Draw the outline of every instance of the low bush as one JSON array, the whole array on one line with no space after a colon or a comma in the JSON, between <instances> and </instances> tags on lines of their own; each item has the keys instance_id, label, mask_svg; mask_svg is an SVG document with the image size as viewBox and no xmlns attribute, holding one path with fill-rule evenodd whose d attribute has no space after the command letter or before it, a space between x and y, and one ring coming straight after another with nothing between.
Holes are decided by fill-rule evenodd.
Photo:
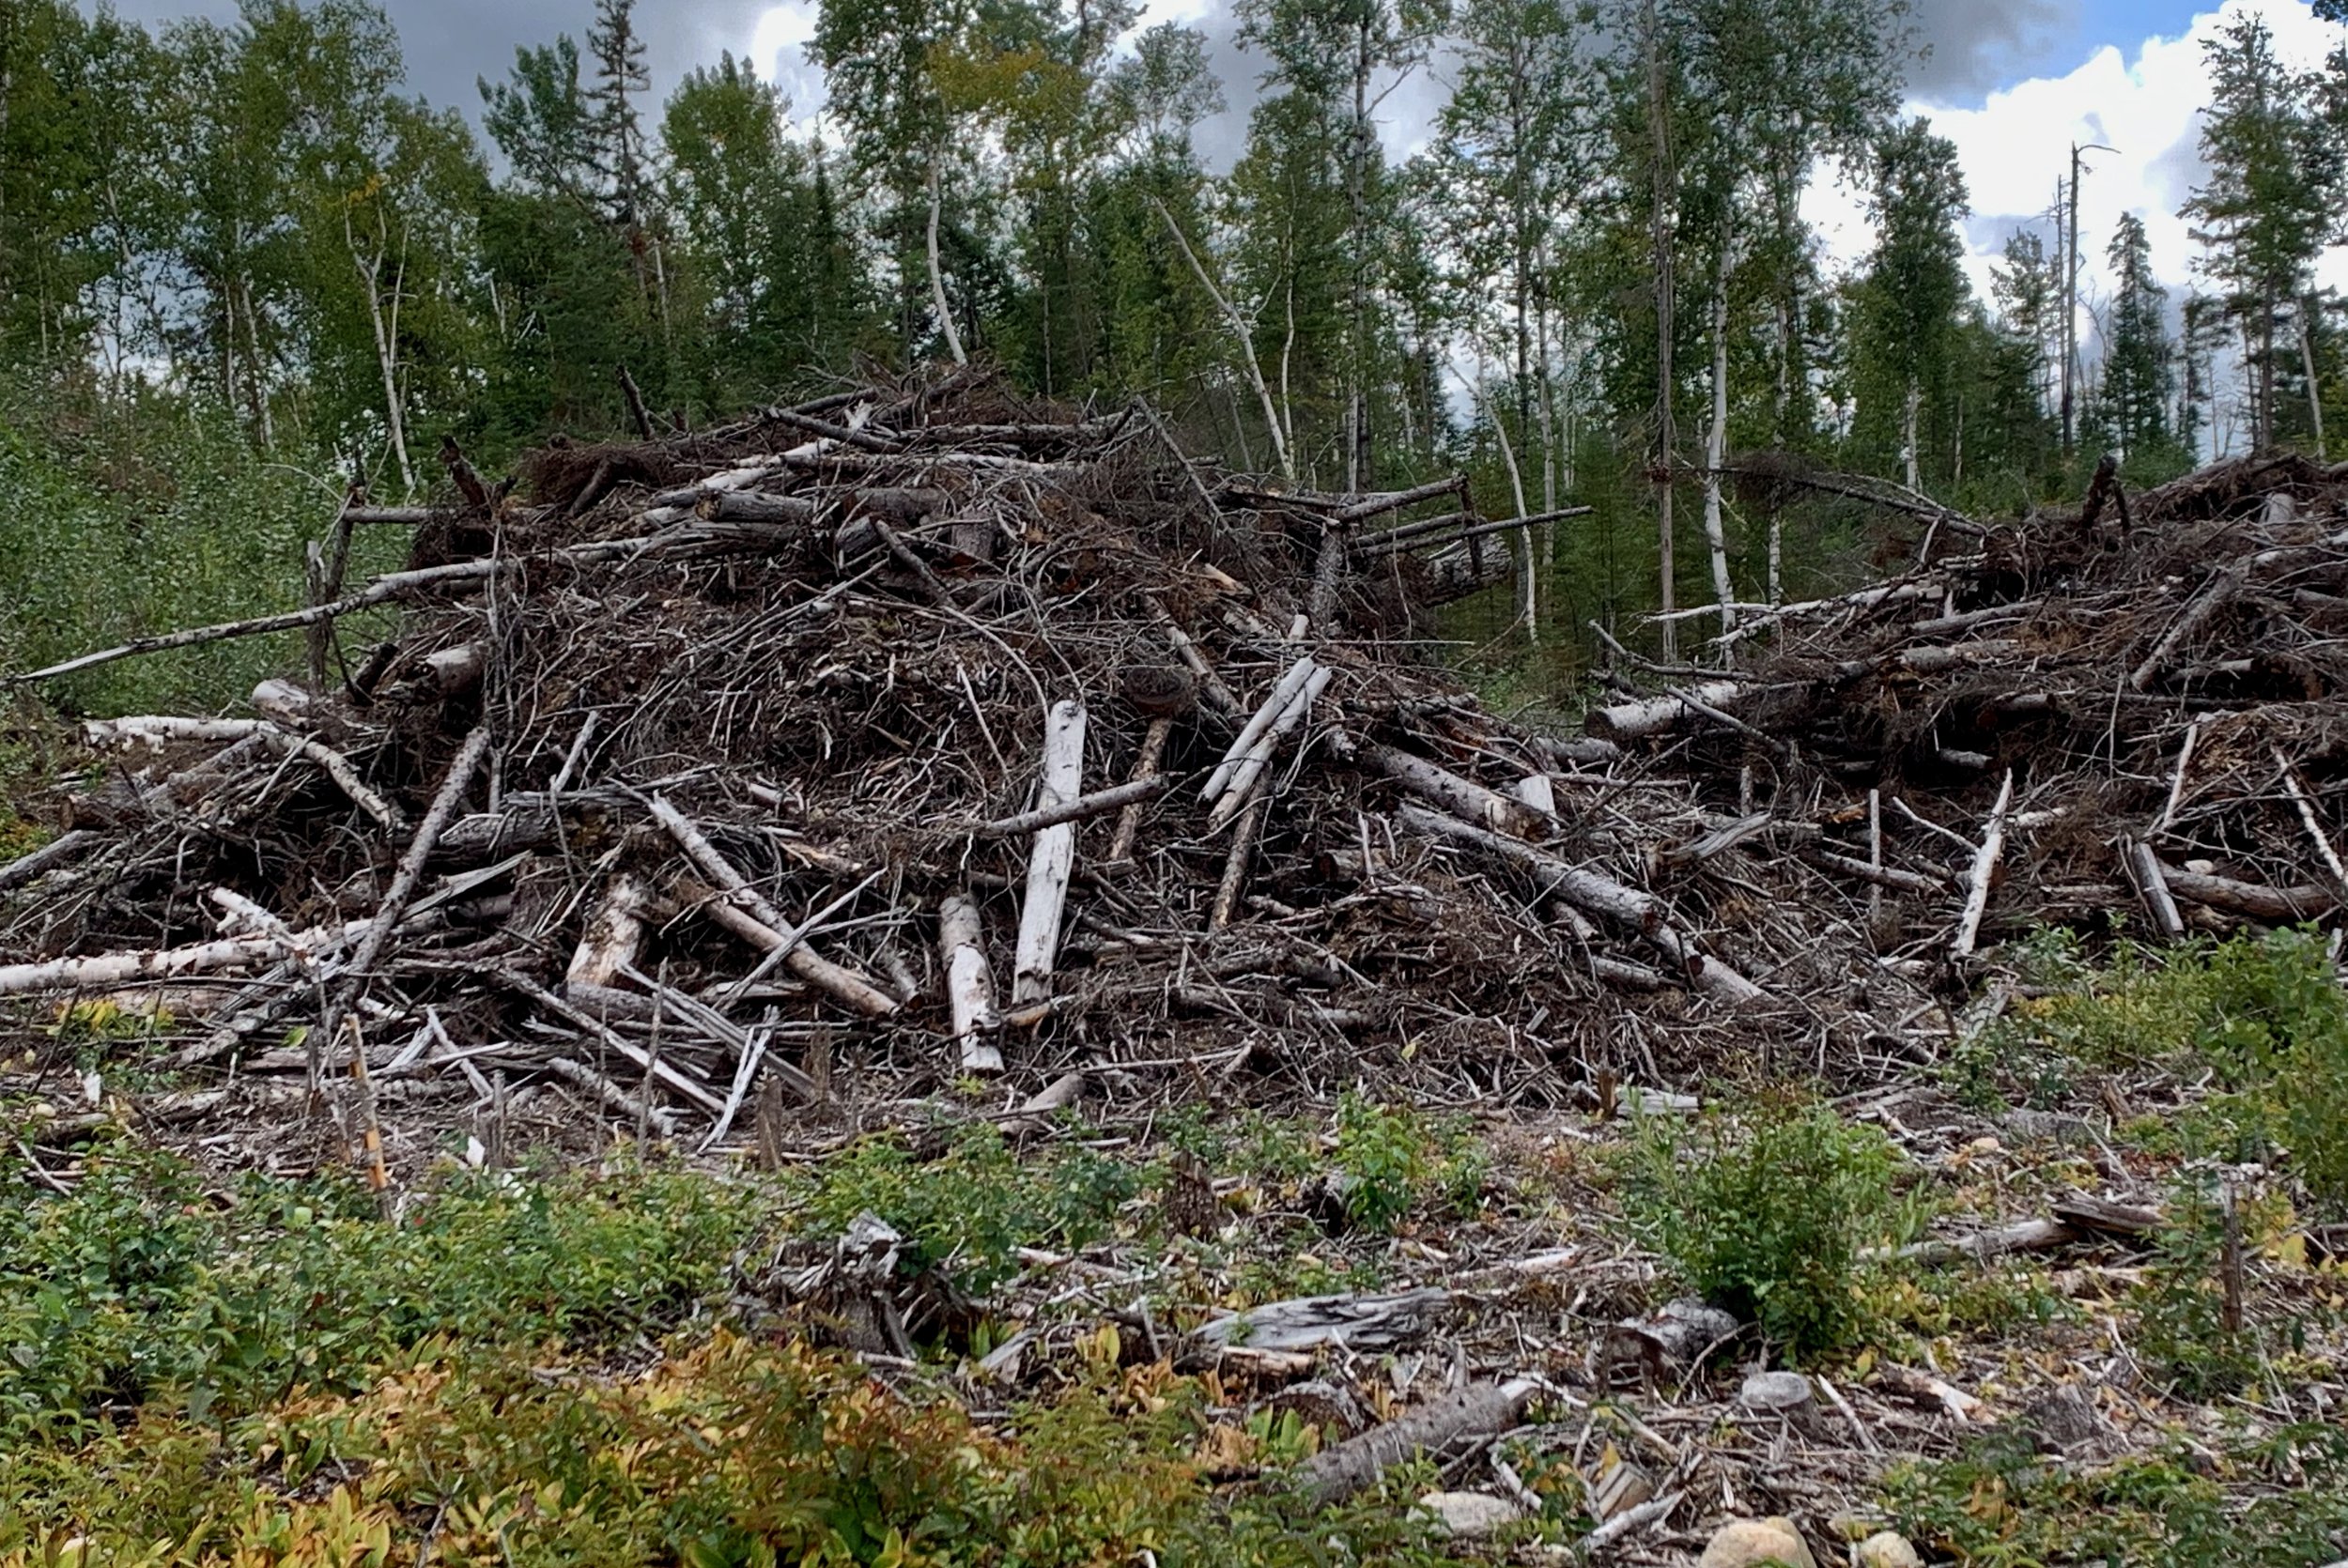
<instances>
[{"instance_id":1,"label":"low bush","mask_svg":"<svg viewBox=\"0 0 2348 1568\"><path fill-rule=\"evenodd\" d=\"M1933 1553L1981 1568L2081 1568L2112 1564L2191 1564L2198 1568L2295 1568L2333 1560L2348 1548L2348 1430L2312 1425L2283 1429L2257 1447L2236 1450L2214 1467L2203 1453L2132 1458L2102 1469L2047 1464L2024 1433L2009 1432L1980 1438L1954 1460L1897 1466L1885 1477L1885 1501L1900 1529ZM2249 1501L2229 1505L2227 1481L2236 1495L2249 1491Z\"/></svg>"},{"instance_id":2,"label":"low bush","mask_svg":"<svg viewBox=\"0 0 2348 1568\"><path fill-rule=\"evenodd\" d=\"M1121 1205L1139 1193L1149 1172L1081 1147L1059 1149L1034 1162L1023 1162L992 1124L980 1122L953 1130L941 1152L924 1159L896 1134L871 1137L826 1161L811 1175L791 1184L801 1226L827 1236L842 1231L859 1213L869 1210L897 1229L908 1243L901 1261L908 1270L941 1266L964 1287L982 1293L1016 1270L1019 1247L1075 1249L1106 1233Z\"/></svg>"},{"instance_id":3,"label":"low bush","mask_svg":"<svg viewBox=\"0 0 2348 1568\"><path fill-rule=\"evenodd\" d=\"M326 1178L297 1184L252 1179L221 1191L171 1156L140 1150L100 1150L70 1197L51 1197L11 1169L0 1192L0 1440L70 1441L150 1400L224 1418L262 1407L298 1386L363 1389L385 1361L436 1336L484 1343L622 1343L675 1327L722 1293L735 1254L771 1218L769 1203L749 1190L659 1168L528 1180L463 1174L423 1197L394 1227L356 1182Z\"/></svg>"},{"instance_id":4,"label":"low bush","mask_svg":"<svg viewBox=\"0 0 2348 1568\"><path fill-rule=\"evenodd\" d=\"M2348 1123L2348 1001L2323 935L2310 930L2283 930L2161 952L2123 942L2100 973L2087 966L2074 944L2049 936L2033 945L2034 980L2056 987L2052 994L2017 1002L1996 1044L2024 1058L2047 1048L2095 1065L2167 1062L2217 1073L2226 1092L2209 1101L2210 1115L2195 1117L2183 1130L2223 1139L2220 1146L2182 1150L2246 1160L2269 1157L2273 1140L2287 1147L2292 1166L2318 1199L2333 1208L2348 1207L2348 1142L2337 1130Z\"/></svg>"},{"instance_id":5,"label":"low bush","mask_svg":"<svg viewBox=\"0 0 2348 1568\"><path fill-rule=\"evenodd\" d=\"M1630 1218L1643 1238L1669 1260L1689 1288L1750 1322L1798 1359L1831 1353L1859 1344L1879 1317L1875 1290L1888 1267L1881 1255L1919 1225L1919 1218L1894 1190L1898 1156L1879 1131L1846 1124L1828 1107L1766 1099L1748 1115L1708 1115L1694 1131L1692 1150L1667 1123L1647 1122L1632 1147L1627 1196Z\"/></svg>"}]
</instances>

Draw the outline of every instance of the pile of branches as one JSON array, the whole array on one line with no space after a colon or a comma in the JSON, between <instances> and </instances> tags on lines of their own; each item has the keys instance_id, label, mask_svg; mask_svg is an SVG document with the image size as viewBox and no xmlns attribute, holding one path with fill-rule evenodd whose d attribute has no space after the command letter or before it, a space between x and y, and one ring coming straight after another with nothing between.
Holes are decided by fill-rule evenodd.
<instances>
[{"instance_id":1,"label":"pile of branches","mask_svg":"<svg viewBox=\"0 0 2348 1568\"><path fill-rule=\"evenodd\" d=\"M451 502L424 514L350 505L315 556L308 609L142 639L26 678L222 637L306 628L311 680L267 682L235 715L103 718L84 727L105 767L59 792L55 840L0 872L0 1015L43 1029L98 1001L157 1020L177 1068L235 1081L231 1104L314 1095L322 1073L356 1072L381 1097L555 1095L714 1145L769 1101L911 1093L1000 1071L1012 1111L1104 1086L1122 1096L1321 1092L1360 1081L1556 1102L1614 1080L1655 1083L1755 1037L1824 1053L1831 1028L1805 999L1868 981L1863 900L1834 869L1749 861L1686 785L1626 773L1613 742L1539 733L1494 716L1425 654L1430 607L1503 577L1511 551L1459 479L1361 497L1271 488L1185 461L1146 407L1103 416L1020 401L981 372L865 386L702 433L537 452L514 487L484 484L451 448ZM409 568L348 592L337 580L353 527L421 523ZM201 1115L232 1092L212 1086L156 1098L148 1114ZM1874 1027L1864 997L1832 1024L1856 1040ZM379 641L358 612L398 607Z\"/></svg>"},{"instance_id":2,"label":"pile of branches","mask_svg":"<svg viewBox=\"0 0 2348 1568\"><path fill-rule=\"evenodd\" d=\"M1732 792L1769 802L1746 819L1754 834L1872 878L1892 901L1877 937L1908 956L1968 957L1985 934L2044 924L2107 926L2121 919L2163 936L2324 919L2348 897L2348 470L2286 454L2228 460L2130 498L2105 463L2082 508L1987 526L1903 496L1924 528L1920 567L1850 595L1775 607L1738 606L1703 647L1721 661L1667 669L1622 655L1638 676L1589 717L1589 731L1691 769L1718 812Z\"/></svg>"}]
</instances>

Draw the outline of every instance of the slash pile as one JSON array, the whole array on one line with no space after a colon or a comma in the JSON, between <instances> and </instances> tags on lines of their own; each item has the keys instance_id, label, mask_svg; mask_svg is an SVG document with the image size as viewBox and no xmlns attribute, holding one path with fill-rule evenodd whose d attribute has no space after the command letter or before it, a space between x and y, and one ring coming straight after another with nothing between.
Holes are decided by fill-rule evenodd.
<instances>
[{"instance_id":1,"label":"slash pile","mask_svg":"<svg viewBox=\"0 0 2348 1568\"><path fill-rule=\"evenodd\" d=\"M1943 918L1882 934L1970 951L1984 930L2127 919L2160 935L2326 917L2348 891L2340 846L2348 824L2348 470L2283 455L2226 461L2131 499L2104 472L2081 509L1987 527L1902 497L1926 528L1918 569L1853 594L1758 611L1707 644L1737 653L1767 644L1734 672L1688 668L1592 715L1591 730L1674 755L1706 779L1715 801L1758 774L1774 805L1747 820L1751 831L1824 849L1888 888L1925 897Z\"/></svg>"},{"instance_id":2,"label":"slash pile","mask_svg":"<svg viewBox=\"0 0 2348 1568\"><path fill-rule=\"evenodd\" d=\"M312 681L265 683L246 716L98 719L84 728L105 770L58 792L60 838L0 873L0 1003L25 1028L112 1007L162 1020L173 1064L236 1083L230 1110L363 1066L380 1097L486 1099L532 1084L710 1143L774 1094L819 1098L854 1074L858 1099L1003 1069L1011 1088L1283 1095L1359 1081L1564 1100L1601 1071L1653 1081L1745 1034L1825 1031L1792 1002L1874 965L1828 877L1762 889L1734 861L1670 850L1708 831L1688 786L1620 774L1613 744L1544 735L1494 717L1423 654L1429 608L1504 575L1509 543L1475 515L1460 480L1363 498L1265 490L1184 462L1146 408L1101 419L1021 403L978 374L857 390L701 434L536 453L517 496L487 489L450 453L456 501L428 514L346 507L329 566L355 524L421 521L410 567L346 593L321 570L310 610L126 644L63 668L228 635L309 628ZM225 1102L213 1088L154 1097L150 1115L197 1116ZM358 638L359 611L400 607L381 642Z\"/></svg>"},{"instance_id":3,"label":"slash pile","mask_svg":"<svg viewBox=\"0 0 2348 1568\"><path fill-rule=\"evenodd\" d=\"M245 716L107 718L84 727L105 767L56 793L59 838L0 872L0 1009L52 1038L131 1014L202 1086L149 1099L158 1120L309 1101L323 1072L358 1072L376 1097L490 1104L548 1094L709 1145L848 1083L864 1103L1002 1072L1013 1106L1071 1098L1321 1094L1345 1084L1556 1104L1617 1079L1659 1084L1736 1051L1846 1072L1919 1055L1983 930L2121 905L2120 867L2146 868L2148 902L2275 920L2331 907L2333 627L2348 621L2348 548L2330 535L2335 480L2324 470L2237 465L2139 499L2132 525L1937 523L1929 567L1876 590L1750 619L1725 646L1770 646L1744 669L1665 671L1676 684L1597 711L1587 738L1551 734L1492 715L1426 655L1432 608L1506 576L1513 523L1479 521L1462 480L1362 497L1265 487L1186 462L1145 407L1104 417L1024 402L968 371L863 387L702 433L539 451L515 494L484 485L450 448L451 503L426 512L347 506L315 560L309 609L144 639L24 678L225 636L305 629L311 679L263 684ZM409 567L347 592L337 580L352 527L418 524Z\"/></svg>"}]
</instances>

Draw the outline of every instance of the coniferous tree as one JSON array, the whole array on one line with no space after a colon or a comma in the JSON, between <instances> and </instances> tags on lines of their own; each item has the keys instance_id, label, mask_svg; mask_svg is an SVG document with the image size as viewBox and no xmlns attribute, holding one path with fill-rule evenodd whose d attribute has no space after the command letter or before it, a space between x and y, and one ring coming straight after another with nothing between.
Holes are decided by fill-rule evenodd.
<instances>
[{"instance_id":1,"label":"coniferous tree","mask_svg":"<svg viewBox=\"0 0 2348 1568\"><path fill-rule=\"evenodd\" d=\"M2100 414L2119 453L2129 458L2165 457L2172 442L2171 400L2174 391L2174 352L2166 323L2167 292L2153 274L2149 237L2142 219L2132 213L2122 216L2109 249L2108 259L2115 284L2104 349L2099 393Z\"/></svg>"},{"instance_id":2,"label":"coniferous tree","mask_svg":"<svg viewBox=\"0 0 2348 1568\"><path fill-rule=\"evenodd\" d=\"M2314 79L2286 65L2276 55L2272 33L2262 18L2246 14L2227 22L2205 47L2214 98L2204 120L2200 147L2210 174L2184 208L2207 253L2201 269L2213 280L2242 340L2250 441L2261 449L2276 442L2288 417L2278 404L2278 386L2309 348L2297 316L2307 278L2333 230L2341 179L2340 150L2313 110Z\"/></svg>"}]
</instances>

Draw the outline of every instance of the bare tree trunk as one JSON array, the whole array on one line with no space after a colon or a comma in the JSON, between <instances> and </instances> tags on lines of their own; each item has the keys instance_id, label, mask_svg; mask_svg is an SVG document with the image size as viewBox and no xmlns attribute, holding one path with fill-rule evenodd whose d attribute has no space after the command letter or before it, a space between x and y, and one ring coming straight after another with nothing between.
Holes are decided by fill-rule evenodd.
<instances>
[{"instance_id":1,"label":"bare tree trunk","mask_svg":"<svg viewBox=\"0 0 2348 1568\"><path fill-rule=\"evenodd\" d=\"M2328 461L2324 423L2321 391L2314 356L2311 321L2316 303L2315 296L2310 295L2302 302L2298 332L2304 377L2308 384L2308 393L2317 456L2320 461Z\"/></svg>"},{"instance_id":2,"label":"bare tree trunk","mask_svg":"<svg viewBox=\"0 0 2348 1568\"><path fill-rule=\"evenodd\" d=\"M251 356L246 385L254 405L263 452L274 453L273 419L267 378L262 373L263 350L257 332L257 313L253 302L250 279L239 280L244 300L243 315Z\"/></svg>"},{"instance_id":3,"label":"bare tree trunk","mask_svg":"<svg viewBox=\"0 0 2348 1568\"><path fill-rule=\"evenodd\" d=\"M1369 447L1367 383L1371 369L1368 318L1368 252L1369 244L1367 179L1369 147L1368 89L1371 68L1371 3L1356 0L1356 42L1353 79L1353 109L1347 174L1352 245L1350 294L1352 352L1349 358L1348 490L1358 494L1371 486L1373 470Z\"/></svg>"},{"instance_id":4,"label":"bare tree trunk","mask_svg":"<svg viewBox=\"0 0 2348 1568\"><path fill-rule=\"evenodd\" d=\"M1704 484L1704 522L1722 633L1733 631L1736 625L1735 596L1725 542L1721 469L1724 462L1728 409L1727 285L1728 282L1727 240L1724 235L1717 262L1711 315L1711 419L1707 446L1707 463Z\"/></svg>"},{"instance_id":5,"label":"bare tree trunk","mask_svg":"<svg viewBox=\"0 0 2348 1568\"><path fill-rule=\"evenodd\" d=\"M1674 262L1670 205L1674 177L1671 166L1665 86L1656 0L1646 0L1645 22L1653 188L1652 244L1657 323L1658 378L1659 559L1659 602L1661 652L1666 663L1676 659L1675 564L1674 473L1676 439L1674 407Z\"/></svg>"},{"instance_id":6,"label":"bare tree trunk","mask_svg":"<svg viewBox=\"0 0 2348 1568\"><path fill-rule=\"evenodd\" d=\"M387 320L380 289L380 276L385 249L379 217L377 253L372 262L363 255L347 211L345 221L347 244L364 289L380 377L389 435L405 495L413 495L417 487L405 436L403 404L397 388L395 323ZM394 309L396 305L400 283L394 282Z\"/></svg>"},{"instance_id":7,"label":"bare tree trunk","mask_svg":"<svg viewBox=\"0 0 2348 1568\"><path fill-rule=\"evenodd\" d=\"M1918 434L1921 391L1920 383L1911 377L1908 389L1903 418L1903 443L1906 484L1912 491L1921 491L1920 472L1918 455Z\"/></svg>"},{"instance_id":8,"label":"bare tree trunk","mask_svg":"<svg viewBox=\"0 0 2348 1568\"><path fill-rule=\"evenodd\" d=\"M942 279L938 237L941 203L938 158L934 150L929 161L928 184L927 262L935 306L953 361L959 365L968 362Z\"/></svg>"},{"instance_id":9,"label":"bare tree trunk","mask_svg":"<svg viewBox=\"0 0 2348 1568\"><path fill-rule=\"evenodd\" d=\"M1245 371L1258 395L1283 477L1293 484L1297 472L1284 436L1278 411L1257 358L1251 331L1228 296L1214 284L1182 231L1161 202L1157 208L1195 275L1221 313L1240 347Z\"/></svg>"},{"instance_id":10,"label":"bare tree trunk","mask_svg":"<svg viewBox=\"0 0 2348 1568\"><path fill-rule=\"evenodd\" d=\"M1529 646L1538 646L1538 561L1532 529L1526 528L1521 533L1520 603ZM1510 482L1518 518L1529 515L1520 468L1499 410L1489 396L1485 398Z\"/></svg>"}]
</instances>

